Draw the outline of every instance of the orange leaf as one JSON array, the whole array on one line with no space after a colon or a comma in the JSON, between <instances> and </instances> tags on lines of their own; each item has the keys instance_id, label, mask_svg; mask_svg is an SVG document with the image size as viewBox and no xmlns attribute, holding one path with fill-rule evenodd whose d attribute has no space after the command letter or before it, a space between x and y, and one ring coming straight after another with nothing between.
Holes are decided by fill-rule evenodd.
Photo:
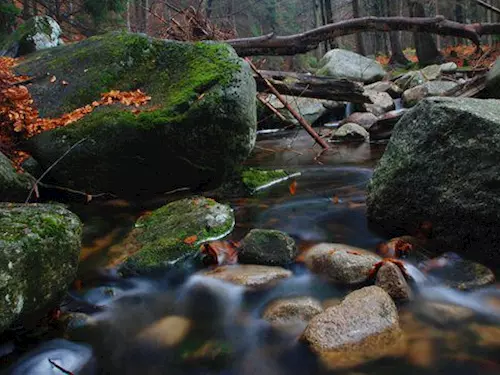
<instances>
[{"instance_id":1,"label":"orange leaf","mask_svg":"<svg viewBox=\"0 0 500 375\"><path fill-rule=\"evenodd\" d=\"M197 241L198 237L195 235L191 236L190 236L186 238L185 238L183 242L188 245L192 245L193 244Z\"/></svg>"},{"instance_id":2,"label":"orange leaf","mask_svg":"<svg viewBox=\"0 0 500 375\"><path fill-rule=\"evenodd\" d=\"M331 198L332 202L335 204L339 204L339 197L337 196L335 196Z\"/></svg>"},{"instance_id":3,"label":"orange leaf","mask_svg":"<svg viewBox=\"0 0 500 375\"><path fill-rule=\"evenodd\" d=\"M297 186L297 182L294 180L289 186L289 190L291 195L295 195L296 194Z\"/></svg>"}]
</instances>

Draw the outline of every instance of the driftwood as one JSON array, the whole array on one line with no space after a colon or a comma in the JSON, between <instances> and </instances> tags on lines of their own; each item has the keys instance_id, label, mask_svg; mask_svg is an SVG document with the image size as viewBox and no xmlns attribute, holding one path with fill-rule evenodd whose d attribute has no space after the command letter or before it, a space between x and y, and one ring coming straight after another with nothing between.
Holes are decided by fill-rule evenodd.
<instances>
[{"instance_id":1,"label":"driftwood","mask_svg":"<svg viewBox=\"0 0 500 375\"><path fill-rule=\"evenodd\" d=\"M327 77L322 77L304 74L288 72L259 70L259 74L255 74L254 77L257 83L257 88L259 92L267 91L268 86L265 80L269 81L281 94L286 95L297 96L321 99L344 101L356 103L371 103L370 98L364 94L363 88L361 84L347 80L340 80Z\"/></svg>"},{"instance_id":2,"label":"driftwood","mask_svg":"<svg viewBox=\"0 0 500 375\"><path fill-rule=\"evenodd\" d=\"M273 85L273 84L266 79L258 70L252 62L248 59L246 60L254 72L256 74L264 81L268 88L270 92L274 94L277 98L285 107L299 123L311 136L324 150L328 149L329 145L319 136L307 121L294 110Z\"/></svg>"},{"instance_id":3,"label":"driftwood","mask_svg":"<svg viewBox=\"0 0 500 375\"><path fill-rule=\"evenodd\" d=\"M272 33L257 37L226 40L237 52L241 56L268 55L293 55L310 51L316 49L320 42L342 36L364 32L377 31L386 32L397 31L422 32L470 39L478 48L480 44L480 38L484 35L500 34L500 23L470 24L464 24L448 20L441 16L428 18L424 17L369 17L357 18L327 25L301 33L287 36L277 36Z\"/></svg>"},{"instance_id":4,"label":"driftwood","mask_svg":"<svg viewBox=\"0 0 500 375\"><path fill-rule=\"evenodd\" d=\"M487 74L483 73L476 76L468 80L462 84L455 88L445 93L443 96L454 97L474 97L484 90L485 90L486 86L486 82Z\"/></svg>"}]
</instances>

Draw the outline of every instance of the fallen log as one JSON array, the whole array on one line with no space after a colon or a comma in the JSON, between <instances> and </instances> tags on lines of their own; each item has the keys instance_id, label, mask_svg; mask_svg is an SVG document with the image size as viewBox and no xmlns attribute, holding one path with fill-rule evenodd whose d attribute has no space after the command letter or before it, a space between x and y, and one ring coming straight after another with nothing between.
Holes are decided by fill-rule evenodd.
<instances>
[{"instance_id":1,"label":"fallen log","mask_svg":"<svg viewBox=\"0 0 500 375\"><path fill-rule=\"evenodd\" d=\"M301 33L285 36L277 36L273 33L257 37L233 39L223 41L232 46L240 56L269 55L293 55L310 51L316 49L320 42L342 36L365 32L378 31L382 32L401 31L431 33L446 36L451 36L469 39L478 47L480 46L480 38L484 35L500 34L500 23L470 24L464 24L448 20L441 16L434 17L365 17L352 19L326 25Z\"/></svg>"},{"instance_id":2,"label":"fallen log","mask_svg":"<svg viewBox=\"0 0 500 375\"><path fill-rule=\"evenodd\" d=\"M265 80L269 81L281 94L286 95L348 102L357 103L371 103L370 99L364 92L363 86L359 83L347 80L341 80L330 78L290 72L273 71L259 70L259 74L255 74L254 77L257 83L257 91L264 92L268 90L268 86Z\"/></svg>"}]
</instances>

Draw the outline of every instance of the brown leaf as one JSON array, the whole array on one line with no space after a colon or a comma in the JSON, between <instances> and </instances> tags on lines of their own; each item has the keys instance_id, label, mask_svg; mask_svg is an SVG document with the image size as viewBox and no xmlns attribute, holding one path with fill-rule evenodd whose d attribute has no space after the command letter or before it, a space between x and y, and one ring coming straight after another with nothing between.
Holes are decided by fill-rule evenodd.
<instances>
[{"instance_id":1,"label":"brown leaf","mask_svg":"<svg viewBox=\"0 0 500 375\"><path fill-rule=\"evenodd\" d=\"M197 241L198 237L195 235L191 236L190 236L184 239L183 242L188 245L192 245L193 244Z\"/></svg>"}]
</instances>

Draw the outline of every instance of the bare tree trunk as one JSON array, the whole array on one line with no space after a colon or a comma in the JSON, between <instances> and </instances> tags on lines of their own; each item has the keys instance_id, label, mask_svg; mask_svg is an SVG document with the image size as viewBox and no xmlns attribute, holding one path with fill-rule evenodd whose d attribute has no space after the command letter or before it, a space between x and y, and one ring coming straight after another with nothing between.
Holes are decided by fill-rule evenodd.
<instances>
[{"instance_id":1,"label":"bare tree trunk","mask_svg":"<svg viewBox=\"0 0 500 375\"><path fill-rule=\"evenodd\" d=\"M313 6L315 25L316 28L323 26L322 19L322 13L321 0L313 0ZM318 59L322 57L326 53L325 48L323 43L319 43L317 47L317 51Z\"/></svg>"},{"instance_id":2,"label":"bare tree trunk","mask_svg":"<svg viewBox=\"0 0 500 375\"><path fill-rule=\"evenodd\" d=\"M363 36L362 35L357 33L356 38L357 52L362 55L365 55L366 53L364 46L363 40ZM353 18L359 18L360 14L359 9L359 0L352 0L353 14Z\"/></svg>"},{"instance_id":3,"label":"bare tree trunk","mask_svg":"<svg viewBox=\"0 0 500 375\"><path fill-rule=\"evenodd\" d=\"M414 32L414 38L417 56L420 64L422 66L430 65L442 62L443 58L437 48L435 41L431 34L423 32ZM413 17L425 17L425 10L423 4L417 1L410 1L410 15Z\"/></svg>"},{"instance_id":4,"label":"bare tree trunk","mask_svg":"<svg viewBox=\"0 0 500 375\"><path fill-rule=\"evenodd\" d=\"M30 0L23 0L23 7L22 18L25 20L29 19L31 17L30 6Z\"/></svg>"},{"instance_id":5,"label":"bare tree trunk","mask_svg":"<svg viewBox=\"0 0 500 375\"><path fill-rule=\"evenodd\" d=\"M126 19L127 31L130 32L131 32L131 19L130 15L131 7L131 0L127 0L126 13Z\"/></svg>"},{"instance_id":6,"label":"bare tree trunk","mask_svg":"<svg viewBox=\"0 0 500 375\"><path fill-rule=\"evenodd\" d=\"M406 66L411 63L406 57L403 52L400 36L400 32L396 31L391 31L389 34L389 39L391 51L391 56L389 64L395 66ZM394 2L394 0L387 0L387 5L388 16L396 16L399 10L394 7L394 4L389 4ZM398 3L402 1L403 0L398 0Z\"/></svg>"}]
</instances>

